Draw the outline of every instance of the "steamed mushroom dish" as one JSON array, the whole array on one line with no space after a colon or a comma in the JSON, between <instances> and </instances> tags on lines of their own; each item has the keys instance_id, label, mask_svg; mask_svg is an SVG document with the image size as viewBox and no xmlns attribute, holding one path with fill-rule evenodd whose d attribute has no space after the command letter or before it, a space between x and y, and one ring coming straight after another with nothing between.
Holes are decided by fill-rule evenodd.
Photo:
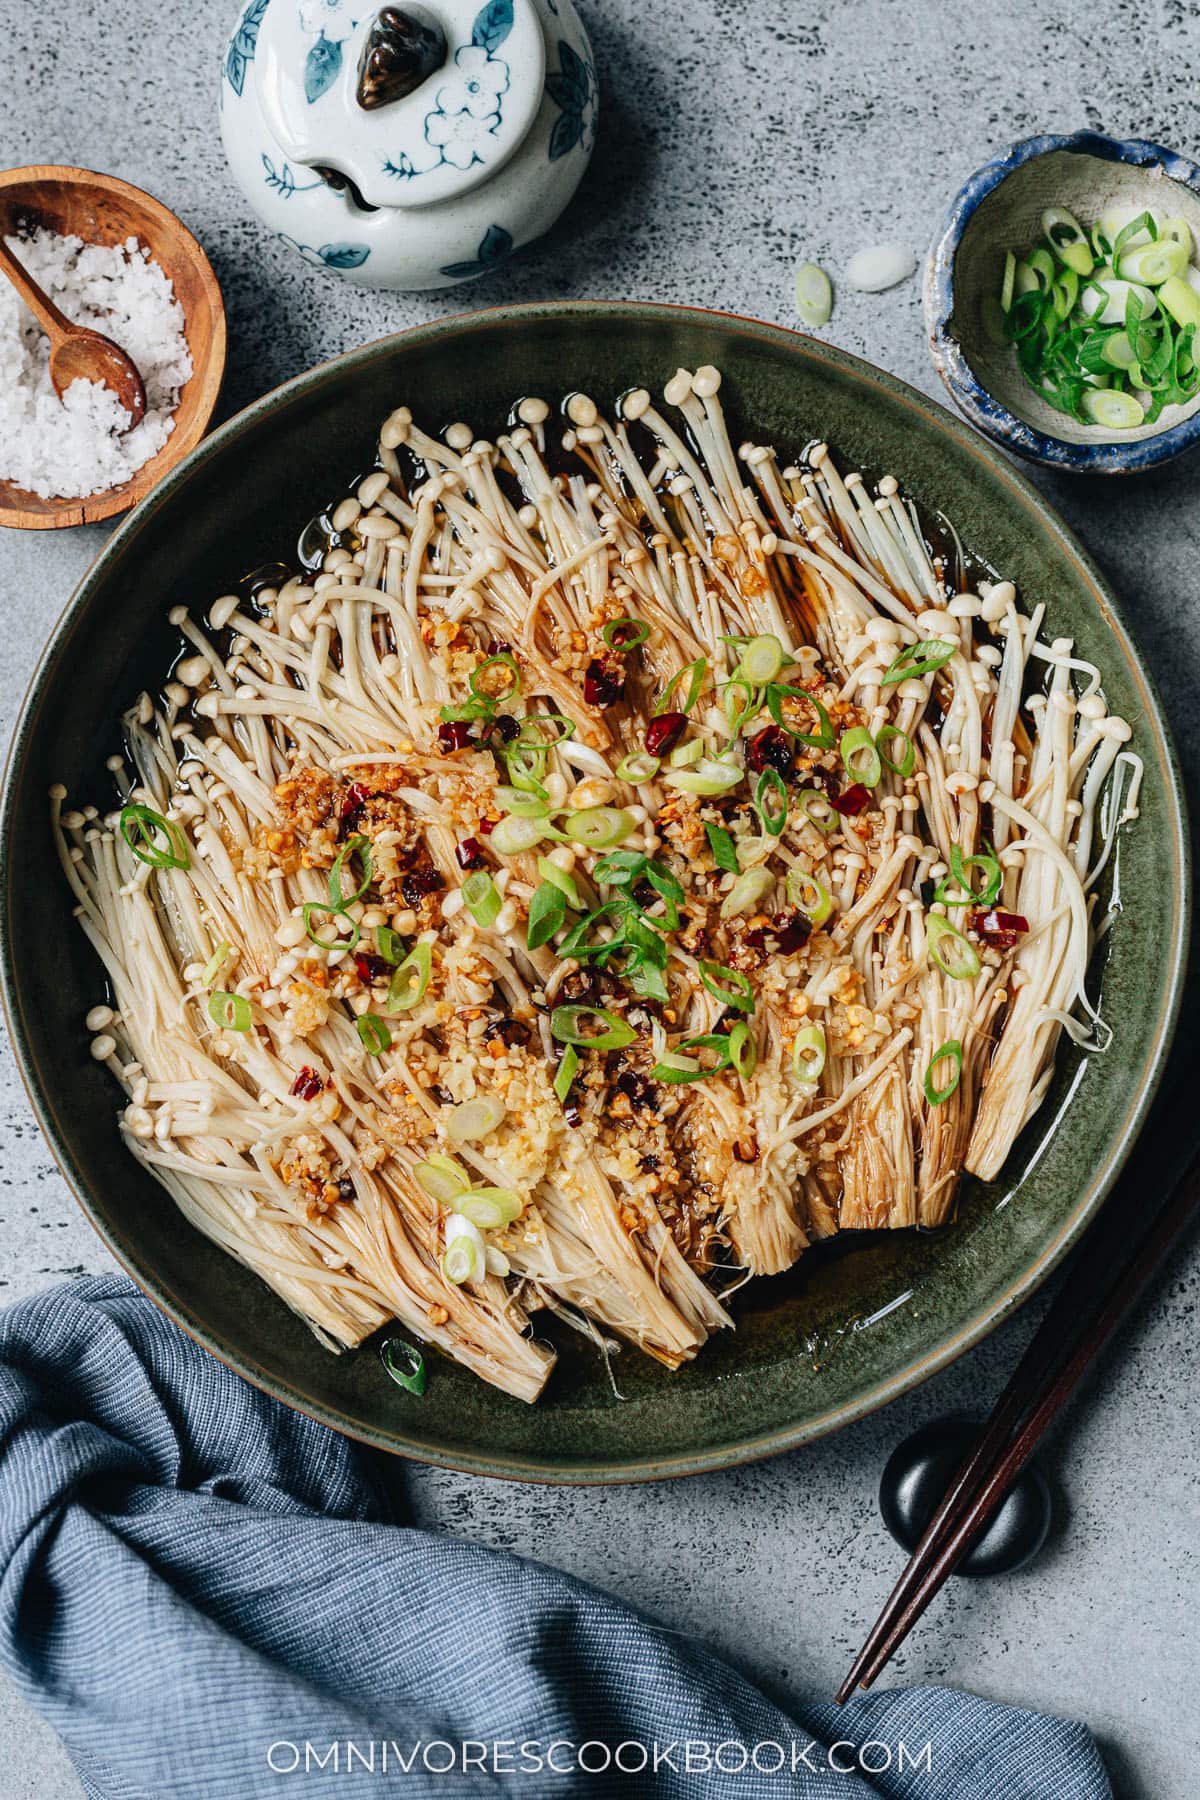
<instances>
[{"instance_id":1,"label":"steamed mushroom dish","mask_svg":"<svg viewBox=\"0 0 1200 1800\"><path fill-rule=\"evenodd\" d=\"M180 607L170 616L187 641L158 698L143 693L125 717L114 811L51 801L65 875L111 988L88 1016L93 1051L125 1090L120 1131L192 1224L253 1270L336 1351L392 1327L391 1372L419 1391L428 1344L527 1402L539 1396L554 1363L537 1318L547 1308L608 1349L622 1340L675 1368L733 1322L725 1302L739 1282L784 1271L831 1233L942 1224L965 1170L992 1180L1047 1092L1062 1034L1100 1051L1108 1034L1085 980L1103 918L1095 885L1136 805L1142 767L1092 665L1004 580L970 576L949 527L933 540L893 480L841 473L824 444L794 463L728 435L716 369L675 374L661 403L634 388L605 417L586 395L520 401L494 442L458 423L431 437L402 406L383 423L377 469L326 512L310 563L215 600L203 625Z\"/></svg>"}]
</instances>

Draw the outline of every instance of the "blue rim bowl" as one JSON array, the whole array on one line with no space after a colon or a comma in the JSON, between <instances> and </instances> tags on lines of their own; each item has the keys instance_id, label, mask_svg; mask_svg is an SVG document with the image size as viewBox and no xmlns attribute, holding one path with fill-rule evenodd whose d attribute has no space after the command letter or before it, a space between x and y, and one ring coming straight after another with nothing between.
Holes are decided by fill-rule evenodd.
<instances>
[{"instance_id":1,"label":"blue rim bowl","mask_svg":"<svg viewBox=\"0 0 1200 1800\"><path fill-rule=\"evenodd\" d=\"M1155 143L1134 139L1117 139L1083 131L1062 135L1045 134L1021 140L974 172L952 202L929 253L924 274L924 311L933 362L961 412L976 429L1007 450L1061 471L1110 476L1141 472L1162 464L1200 443L1200 409L1150 436L1126 441L1074 440L1049 434L1011 410L984 386L969 362L954 319L956 265L968 228L979 207L1009 178L1037 158L1061 152L1145 169L1154 181L1166 180L1186 188L1200 205L1200 165Z\"/></svg>"}]
</instances>

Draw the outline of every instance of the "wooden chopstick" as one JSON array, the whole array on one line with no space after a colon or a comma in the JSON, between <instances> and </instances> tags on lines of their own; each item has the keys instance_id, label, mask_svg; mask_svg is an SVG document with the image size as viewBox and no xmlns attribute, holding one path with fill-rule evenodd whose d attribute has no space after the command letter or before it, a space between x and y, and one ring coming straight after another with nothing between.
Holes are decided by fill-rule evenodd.
<instances>
[{"instance_id":1,"label":"wooden chopstick","mask_svg":"<svg viewBox=\"0 0 1200 1800\"><path fill-rule=\"evenodd\" d=\"M1144 1199L1149 1171L1138 1165L1124 1174L977 1441L959 1469L836 1697L841 1704L858 1688L871 1685L982 1532L1081 1379L1145 1293L1161 1266L1200 1213L1200 1153L1196 1153L1182 1174L1168 1181L1169 1197L1129 1261L1130 1209Z\"/></svg>"}]
</instances>

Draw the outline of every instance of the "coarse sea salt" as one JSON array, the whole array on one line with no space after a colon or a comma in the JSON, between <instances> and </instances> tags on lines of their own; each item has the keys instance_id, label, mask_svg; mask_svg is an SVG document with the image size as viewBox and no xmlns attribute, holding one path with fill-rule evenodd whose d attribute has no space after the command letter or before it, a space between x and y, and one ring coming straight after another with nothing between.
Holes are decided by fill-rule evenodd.
<instances>
[{"instance_id":1,"label":"coarse sea salt","mask_svg":"<svg viewBox=\"0 0 1200 1800\"><path fill-rule=\"evenodd\" d=\"M117 246L88 245L78 238L41 230L6 242L31 275L71 322L94 328L112 339L135 361L146 390L144 421L128 432L129 415L108 387L88 381L75 381L59 399L49 377L49 340L9 284L0 280L0 477L44 497L80 498L107 491L126 481L163 447L172 432L180 391L192 373L182 310L168 278L133 236Z\"/></svg>"}]
</instances>

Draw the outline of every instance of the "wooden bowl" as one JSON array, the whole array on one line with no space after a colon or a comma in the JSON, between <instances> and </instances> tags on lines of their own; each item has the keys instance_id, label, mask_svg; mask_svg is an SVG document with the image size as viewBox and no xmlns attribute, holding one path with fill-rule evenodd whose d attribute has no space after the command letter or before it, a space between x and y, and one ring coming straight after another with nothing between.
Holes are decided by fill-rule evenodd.
<instances>
[{"instance_id":1,"label":"wooden bowl","mask_svg":"<svg viewBox=\"0 0 1200 1800\"><path fill-rule=\"evenodd\" d=\"M0 234L41 227L108 247L135 236L171 282L183 311L193 373L182 391L175 417L175 428L161 450L121 486L84 498L44 498L0 478L0 526L44 529L98 522L133 507L200 441L211 419L222 381L226 349L225 309L217 279L201 246L167 206L117 177L73 167L37 165L0 172Z\"/></svg>"}]
</instances>

